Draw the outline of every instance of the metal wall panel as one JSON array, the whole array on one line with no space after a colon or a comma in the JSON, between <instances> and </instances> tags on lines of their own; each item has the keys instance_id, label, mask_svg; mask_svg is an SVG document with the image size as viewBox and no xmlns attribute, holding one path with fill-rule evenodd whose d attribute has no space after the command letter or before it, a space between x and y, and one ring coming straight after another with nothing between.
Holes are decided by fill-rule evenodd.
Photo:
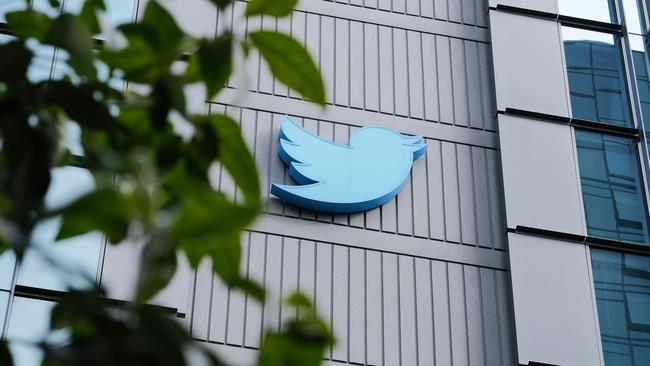
<instances>
[{"instance_id":1,"label":"metal wall panel","mask_svg":"<svg viewBox=\"0 0 650 366\"><path fill-rule=\"evenodd\" d=\"M411 178L397 197L379 208L358 214L331 214L317 213L287 205L270 195L270 183L293 184L286 167L277 155L280 123L285 115L228 106L215 105L240 123L257 161L262 184L261 188L266 200L265 212L270 214L319 221L330 224L361 228L408 236L420 237L467 245L501 250L505 249L502 196L499 190L501 185L499 174L498 150L432 139L427 139L427 154L414 162ZM346 144L357 127L296 116L292 116L294 121L324 138ZM224 181L225 174L221 174L221 189L234 196L231 180Z\"/></svg>"},{"instance_id":2,"label":"metal wall panel","mask_svg":"<svg viewBox=\"0 0 650 366\"><path fill-rule=\"evenodd\" d=\"M243 272L254 263L260 272L247 274L265 285L274 294L286 295L296 289L302 290L315 300L319 311L336 332L338 343L326 356L332 361L379 365L426 365L437 364L472 365L512 365L514 361L513 329L510 309L507 274L503 271L394 254L252 232L244 237L245 252ZM192 323L193 335L197 340L237 347L257 348L263 325L275 329L281 328L286 315L295 315L296 309L280 302L280 296L272 296L263 309L252 299L229 290L208 272L197 271Z\"/></svg>"},{"instance_id":3,"label":"metal wall panel","mask_svg":"<svg viewBox=\"0 0 650 366\"><path fill-rule=\"evenodd\" d=\"M489 0L489 7L496 7L500 5L510 6L525 9L533 10L551 13L558 13L558 7L557 0Z\"/></svg>"},{"instance_id":4,"label":"metal wall panel","mask_svg":"<svg viewBox=\"0 0 650 366\"><path fill-rule=\"evenodd\" d=\"M542 19L497 11L490 11L495 82L498 110L502 111L507 108L511 108L560 116L568 117L568 97L565 79L560 36L558 23L553 20Z\"/></svg>"},{"instance_id":5,"label":"metal wall panel","mask_svg":"<svg viewBox=\"0 0 650 366\"><path fill-rule=\"evenodd\" d=\"M586 236L578 173L574 152L573 132L570 126L504 115L500 115L499 120L507 217L508 227L515 228L519 225Z\"/></svg>"},{"instance_id":6,"label":"metal wall panel","mask_svg":"<svg viewBox=\"0 0 650 366\"><path fill-rule=\"evenodd\" d=\"M335 3L349 5L398 14L404 14L415 17L460 23L468 26L487 27L487 6L483 1L477 0L380 0L323 0Z\"/></svg>"},{"instance_id":7,"label":"metal wall panel","mask_svg":"<svg viewBox=\"0 0 650 366\"><path fill-rule=\"evenodd\" d=\"M278 20L266 17L261 20L236 23L237 31L242 34L261 28L277 28L293 35L300 39L306 34L305 43L322 73L325 81L327 104L370 111L377 111L383 114L407 117L413 120L442 123L460 127L491 131L495 131L494 110L489 47L486 43L358 21L353 21L336 17L295 11L292 16ZM271 77L265 63L257 53L253 53L245 65L247 84L241 85L242 77L232 77L229 83L230 88L242 88L252 92L281 96L287 96L287 90ZM245 2L236 2L233 12L235 17L244 12ZM221 15L217 21L231 24L230 17ZM300 96L292 94L293 99Z\"/></svg>"},{"instance_id":8,"label":"metal wall panel","mask_svg":"<svg viewBox=\"0 0 650 366\"><path fill-rule=\"evenodd\" d=\"M600 340L598 336L597 317L593 301L592 282L586 245L517 234L508 234L510 246L511 270L519 360L520 364L526 365L530 362L559 365L601 365L599 348Z\"/></svg>"}]
</instances>

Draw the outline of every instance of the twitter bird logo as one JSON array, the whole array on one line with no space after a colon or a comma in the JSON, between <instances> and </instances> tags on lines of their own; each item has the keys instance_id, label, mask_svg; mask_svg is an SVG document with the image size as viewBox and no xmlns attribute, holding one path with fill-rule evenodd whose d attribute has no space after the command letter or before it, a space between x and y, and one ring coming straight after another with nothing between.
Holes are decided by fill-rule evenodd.
<instances>
[{"instance_id":1,"label":"twitter bird logo","mask_svg":"<svg viewBox=\"0 0 650 366\"><path fill-rule=\"evenodd\" d=\"M380 126L370 126L359 129L350 139L349 146L334 143L323 139L310 133L285 116L282 123L280 136L279 157L289 168L290 175L299 186L272 184L271 194L289 203L316 211L340 213L360 212L380 206L394 197L402 188L408 179L413 162L426 152L426 146L421 136L408 136Z\"/></svg>"}]
</instances>

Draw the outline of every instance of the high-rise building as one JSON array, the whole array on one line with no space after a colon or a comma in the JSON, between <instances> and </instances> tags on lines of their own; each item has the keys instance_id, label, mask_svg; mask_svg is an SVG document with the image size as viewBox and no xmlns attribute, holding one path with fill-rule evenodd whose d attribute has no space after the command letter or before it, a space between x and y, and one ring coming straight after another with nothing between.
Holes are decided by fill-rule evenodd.
<instances>
[{"instance_id":1,"label":"high-rise building","mask_svg":"<svg viewBox=\"0 0 650 366\"><path fill-rule=\"evenodd\" d=\"M264 328L276 329L295 311L278 300L298 288L312 298L336 334L337 344L327 352L325 364L388 365L493 365L650 366L650 314L649 151L645 124L650 124L650 85L648 51L649 3L639 0L302 0L290 17L277 19L265 17L247 21L240 17L247 2L240 1L220 15L207 0L162 1L186 31L209 38L228 25L241 34L260 27L286 31L305 44L323 73L327 91L327 109L316 108L272 78L260 56L254 53L216 100L205 101L200 90L188 89L190 107L199 112L225 112L239 122L259 166L265 211L251 230L243 233L242 271L268 288L271 298L264 307L240 293L226 289L205 260L195 272L184 261L169 286L153 302L176 315L196 339L239 366L252 364ZM280 122L285 114L320 137L344 144L360 126L379 125L426 138L427 154L414 162L409 180L396 198L378 208L355 214L326 214L286 205L269 194L270 183L292 184L286 168L277 155ZM83 287L96 281L106 288L111 299L130 301L139 262L138 244L108 246L100 234L90 234L52 245L59 221L52 219L37 228L34 241L38 248L18 266L9 254L0 257L0 324L4 338L38 340L47 328L49 312L68 284ZM46 204L53 208L94 187L92 177L83 167L56 168ZM34 79L60 78L64 71L56 48L39 48L29 76ZM113 23L137 19L147 0L106 0ZM38 351L19 344L11 346L19 366L38 364ZM221 190L234 197L238 193L228 175L214 172ZM57 274L39 250L76 270ZM6 11L26 6L24 0L4 0L0 6L0 23ZM64 11L76 11L83 0L63 0ZM33 0L32 6L51 12L47 0Z\"/></svg>"}]
</instances>

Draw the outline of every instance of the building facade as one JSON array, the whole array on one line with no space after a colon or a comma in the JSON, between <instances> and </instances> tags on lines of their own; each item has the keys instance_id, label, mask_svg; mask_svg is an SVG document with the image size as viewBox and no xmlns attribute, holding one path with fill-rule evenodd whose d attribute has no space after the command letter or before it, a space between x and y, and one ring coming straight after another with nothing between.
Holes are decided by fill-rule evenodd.
<instances>
[{"instance_id":1,"label":"building facade","mask_svg":"<svg viewBox=\"0 0 650 366\"><path fill-rule=\"evenodd\" d=\"M153 301L173 312L197 340L237 365L252 365L263 329L278 329L295 311L278 300L298 288L312 298L339 340L327 353L325 364L388 365L570 365L650 366L650 239L648 220L648 160L643 115L650 119L650 84L647 51L648 17L644 0L302 0L289 18L241 21L245 2L240 1L220 15L207 0L164 1L182 27L195 35L212 36L230 24L241 34L260 28L280 29L305 43L325 77L328 108L316 108L273 79L258 54L253 54L216 100L206 101L199 89L186 90L192 110L225 112L237 120L258 164L265 201L264 212L254 226L243 234L242 270L267 288L272 298L264 307L237 292L228 290L212 273L207 260L194 271L183 261L171 284ZM289 206L269 195L270 183L292 183L277 153L280 122L285 114L320 137L343 143L361 126L380 125L426 138L427 154L414 163L409 181L395 199L378 208L359 214L331 215ZM49 312L66 285L85 286L98 281L114 300L131 300L139 261L138 243L108 247L100 234L90 234L52 245L59 222L55 218L37 228L34 240L40 249L78 270L60 275L35 251L18 265L8 253L0 258L0 321L4 338L39 340L48 325ZM63 204L76 194L93 189L92 176L79 167L57 168L46 201L52 207ZM58 49L39 48L29 78L59 78L63 72ZM147 0L106 0L113 22L136 20ZM38 364L39 353L17 344L11 348L20 366ZM213 172L221 190L234 197L238 194L228 174ZM24 0L0 3L0 14L24 6ZM78 9L82 0L63 0L65 11ZM33 7L47 10L47 1L34 0Z\"/></svg>"}]
</instances>

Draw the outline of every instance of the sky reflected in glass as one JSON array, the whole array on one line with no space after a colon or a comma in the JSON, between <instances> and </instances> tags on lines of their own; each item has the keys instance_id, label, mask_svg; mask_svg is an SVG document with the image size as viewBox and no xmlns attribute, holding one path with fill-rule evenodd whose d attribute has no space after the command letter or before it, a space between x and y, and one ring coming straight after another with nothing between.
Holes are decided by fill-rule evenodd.
<instances>
[{"instance_id":1,"label":"sky reflected in glass","mask_svg":"<svg viewBox=\"0 0 650 366\"><path fill-rule=\"evenodd\" d=\"M101 233L93 232L72 238L55 242L61 223L61 217L56 217L44 221L35 227L32 237L32 243L35 249L28 253L21 264L17 281L21 285L64 291L70 286L77 288L86 287L92 285L96 276L102 237ZM91 174L85 169L74 167L55 168L52 173L52 182L45 198L46 206L50 208L61 207L94 189L94 181ZM72 270L72 272L63 272L57 269L55 265L46 259L42 253L53 259L58 263Z\"/></svg>"},{"instance_id":2,"label":"sky reflected in glass","mask_svg":"<svg viewBox=\"0 0 650 366\"><path fill-rule=\"evenodd\" d=\"M10 350L14 359L14 364L22 366L35 366L40 365L43 358L43 353L39 348L27 345L30 343L39 342L44 340L57 341L64 339L61 333L52 336L48 336L48 332L50 323L50 313L55 303L47 301L16 297L13 304L9 322L7 337L10 341L16 341L10 343Z\"/></svg>"},{"instance_id":3,"label":"sky reflected in glass","mask_svg":"<svg viewBox=\"0 0 650 366\"><path fill-rule=\"evenodd\" d=\"M613 8L612 0L558 0L559 10L559 14L573 17L605 22L615 22L615 18Z\"/></svg>"}]
</instances>

